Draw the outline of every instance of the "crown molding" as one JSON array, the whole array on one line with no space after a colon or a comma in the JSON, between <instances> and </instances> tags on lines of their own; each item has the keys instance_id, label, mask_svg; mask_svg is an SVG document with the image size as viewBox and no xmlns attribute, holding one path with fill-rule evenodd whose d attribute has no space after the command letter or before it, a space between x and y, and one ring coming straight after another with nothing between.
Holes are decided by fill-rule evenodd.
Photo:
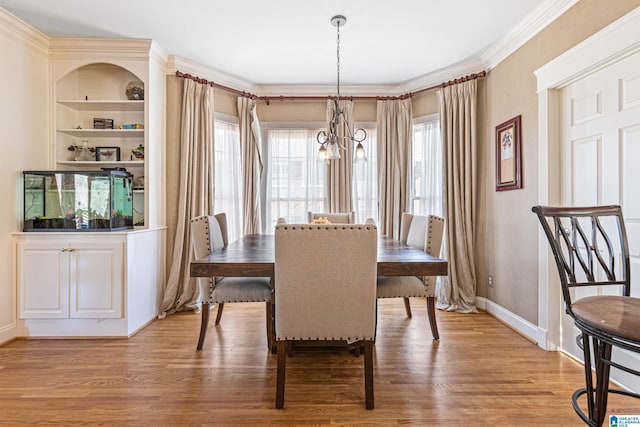
<instances>
[{"instance_id":1,"label":"crown molding","mask_svg":"<svg viewBox=\"0 0 640 427\"><path fill-rule=\"evenodd\" d=\"M104 60L104 57L122 59L140 59L147 60L150 56L150 52L154 49L158 52L158 45L150 39L127 39L105 38L50 38L50 57L53 59L73 59L81 57L87 59Z\"/></svg>"},{"instance_id":2,"label":"crown molding","mask_svg":"<svg viewBox=\"0 0 640 427\"><path fill-rule=\"evenodd\" d=\"M257 92L259 96L271 96L275 97L280 96L332 96L336 95L337 89L335 84L329 85L283 85L258 85ZM379 95L386 96L394 96L398 95L398 87L394 85L340 85L341 93L344 97L355 96L375 96Z\"/></svg>"},{"instance_id":3,"label":"crown molding","mask_svg":"<svg viewBox=\"0 0 640 427\"><path fill-rule=\"evenodd\" d=\"M237 90L249 92L261 96L277 97L298 96L331 96L336 94L336 85L302 85L270 84L262 85L252 83L246 80L194 62L178 56L169 56L165 72L170 75L178 71L196 76ZM341 85L341 92L345 97L354 96L397 96L422 89L438 85L444 82L485 70L482 62L477 60L456 64L457 65L396 85Z\"/></svg>"},{"instance_id":4,"label":"crown molding","mask_svg":"<svg viewBox=\"0 0 640 427\"><path fill-rule=\"evenodd\" d=\"M579 0L544 0L522 21L490 47L485 53L481 55L481 60L487 71L493 68L505 59L538 33L570 8L576 4Z\"/></svg>"},{"instance_id":5,"label":"crown molding","mask_svg":"<svg viewBox=\"0 0 640 427\"><path fill-rule=\"evenodd\" d=\"M39 50L43 55L48 55L50 43L49 37L34 28L25 22L21 20L4 9L0 7L0 31L4 32L10 36L25 42Z\"/></svg>"},{"instance_id":6,"label":"crown molding","mask_svg":"<svg viewBox=\"0 0 640 427\"><path fill-rule=\"evenodd\" d=\"M397 93L399 94L413 92L439 85L444 82L456 79L471 74L478 73L485 70L484 65L479 59L466 62L462 62L440 70L415 78L397 86Z\"/></svg>"},{"instance_id":7,"label":"crown molding","mask_svg":"<svg viewBox=\"0 0 640 427\"><path fill-rule=\"evenodd\" d=\"M257 85L246 80L196 63L181 57L172 55L168 57L166 69L167 74L175 74L177 70L186 74L190 74L235 89L252 93L257 93Z\"/></svg>"}]
</instances>

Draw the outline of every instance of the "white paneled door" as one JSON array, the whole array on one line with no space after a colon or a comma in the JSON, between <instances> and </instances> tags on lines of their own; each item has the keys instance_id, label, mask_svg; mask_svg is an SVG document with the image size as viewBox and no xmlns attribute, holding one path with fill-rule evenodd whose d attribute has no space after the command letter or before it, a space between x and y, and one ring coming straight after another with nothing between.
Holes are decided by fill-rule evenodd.
<instances>
[{"instance_id":1,"label":"white paneled door","mask_svg":"<svg viewBox=\"0 0 640 427\"><path fill-rule=\"evenodd\" d=\"M634 54L565 87L562 93L563 134L562 139L562 199L564 205L580 206L618 204L622 205L628 235L631 259L632 296L640 297L640 54ZM569 317L562 315L562 348L582 361L582 352L574 341L578 331ZM640 359L637 355L622 352L617 356L631 362L632 366L640 366ZM624 378L623 383L630 384L635 381L612 369L612 378ZM591 294L609 292L601 289L589 291ZM578 297L586 296L587 292L583 291Z\"/></svg>"}]
</instances>

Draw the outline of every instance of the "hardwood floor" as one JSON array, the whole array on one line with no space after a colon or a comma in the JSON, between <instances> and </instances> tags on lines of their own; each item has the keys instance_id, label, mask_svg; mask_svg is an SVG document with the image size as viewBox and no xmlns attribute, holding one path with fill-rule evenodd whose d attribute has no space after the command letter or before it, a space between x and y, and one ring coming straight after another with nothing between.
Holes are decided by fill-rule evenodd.
<instances>
[{"instance_id":1,"label":"hardwood floor","mask_svg":"<svg viewBox=\"0 0 640 427\"><path fill-rule=\"evenodd\" d=\"M571 393L584 383L582 366L560 353L543 351L487 314L437 313L441 341L432 341L424 300L412 299L414 317L406 320L402 298L379 301L378 335L374 353L375 410L369 411L364 408L363 360L348 353L326 351L298 352L287 361L285 400L285 410L275 410L276 356L267 352L263 304L229 304L218 328L211 323L203 350L196 353L200 316L192 313L174 315L154 322L129 340L16 340L0 348L0 425L151 425L155 426L240 425L322 425L511 426L583 426L571 406ZM640 414L637 401L610 396L609 414Z\"/></svg>"}]
</instances>

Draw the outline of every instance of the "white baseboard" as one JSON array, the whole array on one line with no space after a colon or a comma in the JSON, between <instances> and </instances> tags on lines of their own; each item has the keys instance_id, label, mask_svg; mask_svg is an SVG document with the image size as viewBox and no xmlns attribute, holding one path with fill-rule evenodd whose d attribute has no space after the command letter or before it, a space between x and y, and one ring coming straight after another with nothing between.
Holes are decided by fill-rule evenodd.
<instances>
[{"instance_id":1,"label":"white baseboard","mask_svg":"<svg viewBox=\"0 0 640 427\"><path fill-rule=\"evenodd\" d=\"M15 322L0 328L0 345L2 345L6 343L15 339L17 330L16 324Z\"/></svg>"},{"instance_id":2,"label":"white baseboard","mask_svg":"<svg viewBox=\"0 0 640 427\"><path fill-rule=\"evenodd\" d=\"M476 305L477 307L486 311L516 331L534 342L543 348L545 348L546 338L546 331L492 301L489 300L483 297L476 297Z\"/></svg>"}]
</instances>

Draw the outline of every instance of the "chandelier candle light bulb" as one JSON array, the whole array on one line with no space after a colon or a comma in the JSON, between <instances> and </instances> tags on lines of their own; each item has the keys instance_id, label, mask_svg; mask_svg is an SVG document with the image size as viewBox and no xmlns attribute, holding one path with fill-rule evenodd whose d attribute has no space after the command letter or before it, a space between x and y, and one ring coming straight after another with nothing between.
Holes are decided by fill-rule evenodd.
<instances>
[{"instance_id":1,"label":"chandelier candle light bulb","mask_svg":"<svg viewBox=\"0 0 640 427\"><path fill-rule=\"evenodd\" d=\"M337 94L333 101L333 107L331 111L331 117L327 131L320 131L317 135L317 141L320 145L318 153L318 159L324 161L339 159L341 158L340 150L346 150L346 143L357 144L355 151L355 161L367 161L362 143L366 138L367 135L364 129L358 128L353 131L344 117L344 112L339 108L340 94L340 27L345 25L347 18L341 15L337 15L330 19L332 24L337 27ZM344 123L347 134L341 137L338 134L338 128L341 119Z\"/></svg>"}]
</instances>

